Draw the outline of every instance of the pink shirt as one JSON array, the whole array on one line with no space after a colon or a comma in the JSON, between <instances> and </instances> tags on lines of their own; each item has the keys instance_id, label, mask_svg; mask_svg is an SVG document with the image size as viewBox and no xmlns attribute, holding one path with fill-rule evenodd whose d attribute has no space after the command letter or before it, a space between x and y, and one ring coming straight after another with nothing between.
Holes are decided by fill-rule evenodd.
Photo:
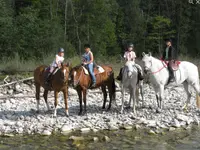
<instances>
[{"instance_id":1,"label":"pink shirt","mask_svg":"<svg viewBox=\"0 0 200 150\"><path fill-rule=\"evenodd\" d=\"M135 61L136 55L134 51L127 51L124 53L124 57L126 61Z\"/></svg>"}]
</instances>

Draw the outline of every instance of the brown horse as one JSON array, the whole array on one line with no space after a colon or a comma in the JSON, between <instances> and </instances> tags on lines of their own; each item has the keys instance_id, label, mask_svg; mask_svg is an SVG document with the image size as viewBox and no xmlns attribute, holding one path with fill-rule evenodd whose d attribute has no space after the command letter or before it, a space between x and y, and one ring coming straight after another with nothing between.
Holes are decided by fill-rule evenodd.
<instances>
[{"instance_id":1,"label":"brown horse","mask_svg":"<svg viewBox=\"0 0 200 150\"><path fill-rule=\"evenodd\" d=\"M54 92L55 101L54 106L55 106L54 115L56 118L57 114L58 94L61 90L62 91L64 95L65 109L66 116L69 116L68 109L68 100L67 102L68 94L68 80L70 69L71 68L68 63L66 66L65 64L62 64L60 69L56 70L51 77L51 87L47 87L45 84L45 79L47 66L43 65L38 67L34 70L34 79L36 90L37 109L38 112L39 110L40 90L41 85L44 89L44 94L43 96L44 98L47 106L48 112L50 109L47 99L48 91L53 90Z\"/></svg>"},{"instance_id":2,"label":"brown horse","mask_svg":"<svg viewBox=\"0 0 200 150\"><path fill-rule=\"evenodd\" d=\"M86 74L84 69L83 66L77 66L73 68L72 69L70 74L71 78L71 81L77 92L79 97L80 109L79 115L82 115L86 113L86 99L87 89L89 89L91 84L91 79L90 75ZM110 100L108 108L108 111L111 107L112 99L115 99L115 93L116 89L115 88L115 84L114 73L112 67L107 66L103 66L101 67L105 70L103 71L105 72L99 73L97 69L95 68L94 72L96 77L96 87L93 88L97 88L101 87L104 96L104 100L102 109L105 109L106 100L107 98L107 94L106 87L108 88L109 96ZM82 112L82 98L83 96L84 108L84 112Z\"/></svg>"}]
</instances>

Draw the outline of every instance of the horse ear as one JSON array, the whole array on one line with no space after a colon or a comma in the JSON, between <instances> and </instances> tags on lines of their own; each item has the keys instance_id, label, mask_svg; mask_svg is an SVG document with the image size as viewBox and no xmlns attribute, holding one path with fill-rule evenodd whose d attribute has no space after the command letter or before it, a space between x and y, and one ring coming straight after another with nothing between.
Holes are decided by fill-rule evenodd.
<instances>
[{"instance_id":1,"label":"horse ear","mask_svg":"<svg viewBox=\"0 0 200 150\"><path fill-rule=\"evenodd\" d=\"M152 55L150 51L148 55L151 56Z\"/></svg>"},{"instance_id":2,"label":"horse ear","mask_svg":"<svg viewBox=\"0 0 200 150\"><path fill-rule=\"evenodd\" d=\"M142 56L145 56L146 55L144 51L142 54Z\"/></svg>"}]
</instances>

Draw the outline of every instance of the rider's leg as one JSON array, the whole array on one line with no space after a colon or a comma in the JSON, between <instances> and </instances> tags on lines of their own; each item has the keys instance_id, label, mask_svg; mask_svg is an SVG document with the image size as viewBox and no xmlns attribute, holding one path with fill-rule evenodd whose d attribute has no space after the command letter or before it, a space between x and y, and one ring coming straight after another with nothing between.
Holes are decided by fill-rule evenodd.
<instances>
[{"instance_id":1,"label":"rider's leg","mask_svg":"<svg viewBox=\"0 0 200 150\"><path fill-rule=\"evenodd\" d=\"M136 64L135 65L138 71L138 78L139 80L143 80L144 79L142 69L140 65Z\"/></svg>"},{"instance_id":2,"label":"rider's leg","mask_svg":"<svg viewBox=\"0 0 200 150\"><path fill-rule=\"evenodd\" d=\"M123 67L119 69L121 70L120 71L118 77L117 75L117 80L121 81L122 79L122 71Z\"/></svg>"},{"instance_id":3,"label":"rider's leg","mask_svg":"<svg viewBox=\"0 0 200 150\"><path fill-rule=\"evenodd\" d=\"M92 86L93 88L96 84L96 78L94 74L93 67L93 63L89 64L88 65L88 69L92 79Z\"/></svg>"},{"instance_id":4,"label":"rider's leg","mask_svg":"<svg viewBox=\"0 0 200 150\"><path fill-rule=\"evenodd\" d=\"M50 69L46 78L46 83L49 83L50 79L51 76L53 71L54 71L54 67L52 66L50 66Z\"/></svg>"},{"instance_id":5,"label":"rider's leg","mask_svg":"<svg viewBox=\"0 0 200 150\"><path fill-rule=\"evenodd\" d=\"M169 78L168 83L171 82L175 81L174 80L174 75L173 70L170 64L170 62L168 66L169 74Z\"/></svg>"}]
</instances>

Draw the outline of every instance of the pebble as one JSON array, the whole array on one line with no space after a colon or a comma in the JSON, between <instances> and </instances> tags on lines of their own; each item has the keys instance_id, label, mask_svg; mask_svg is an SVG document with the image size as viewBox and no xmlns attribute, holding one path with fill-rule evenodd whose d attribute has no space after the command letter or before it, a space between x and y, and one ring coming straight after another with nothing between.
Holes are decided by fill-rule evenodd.
<instances>
[{"instance_id":1,"label":"pebble","mask_svg":"<svg viewBox=\"0 0 200 150\"><path fill-rule=\"evenodd\" d=\"M117 92L116 102L118 106L114 107L112 106L110 111L102 111L103 96L102 93L92 93L95 91L99 91L99 89L95 90L89 90L87 97L87 115L82 116L78 116L79 106L78 96L76 90L69 88L69 112L70 116L67 118L64 114L64 109L59 109L64 107L64 101L59 99L57 118L52 117L53 112L47 112L45 101L41 99L39 107L40 112L36 113L37 103L35 97L22 97L25 95L35 95L35 89L34 84L30 86L23 83L3 89L0 89L0 95L9 97L7 99L0 101L0 132L7 134L15 132L19 134L22 133L26 133L30 134L37 133L51 135L51 131L59 131L64 134L68 134L75 130L79 130L83 133L87 133L91 131L96 132L103 129L116 130L120 127L126 130L131 130L133 127L138 130L143 127L149 127L153 132L157 133L161 129L168 129L169 131L173 131L177 128L186 127L194 123L199 125L200 116L198 111L194 111L196 106L195 101L191 101L191 107L193 108L186 113L180 109L183 105L187 98L182 95L183 91L182 86L179 93L166 89L165 92L166 98L164 108L161 113L156 113L157 105L153 89L145 84L144 89L145 108L136 109L137 111L137 115L132 113L132 110L125 109L123 114L119 114L119 111L121 103L121 93ZM54 108L54 103L53 92L49 92L49 105ZM125 98L129 99L129 94L125 93ZM18 97L19 98L9 98L10 95ZM41 94L43 94L43 90L41 87ZM120 88L119 83L116 87ZM108 106L108 102L106 102L106 107Z\"/></svg>"},{"instance_id":2,"label":"pebble","mask_svg":"<svg viewBox=\"0 0 200 150\"><path fill-rule=\"evenodd\" d=\"M105 142L110 142L110 138L108 136L104 136L104 138L103 138Z\"/></svg>"},{"instance_id":3,"label":"pebble","mask_svg":"<svg viewBox=\"0 0 200 150\"><path fill-rule=\"evenodd\" d=\"M97 137L93 137L93 141L96 142L100 141L99 140L99 138Z\"/></svg>"},{"instance_id":4,"label":"pebble","mask_svg":"<svg viewBox=\"0 0 200 150\"><path fill-rule=\"evenodd\" d=\"M45 129L41 134L41 135L46 136L47 136L51 135L51 131Z\"/></svg>"}]
</instances>

